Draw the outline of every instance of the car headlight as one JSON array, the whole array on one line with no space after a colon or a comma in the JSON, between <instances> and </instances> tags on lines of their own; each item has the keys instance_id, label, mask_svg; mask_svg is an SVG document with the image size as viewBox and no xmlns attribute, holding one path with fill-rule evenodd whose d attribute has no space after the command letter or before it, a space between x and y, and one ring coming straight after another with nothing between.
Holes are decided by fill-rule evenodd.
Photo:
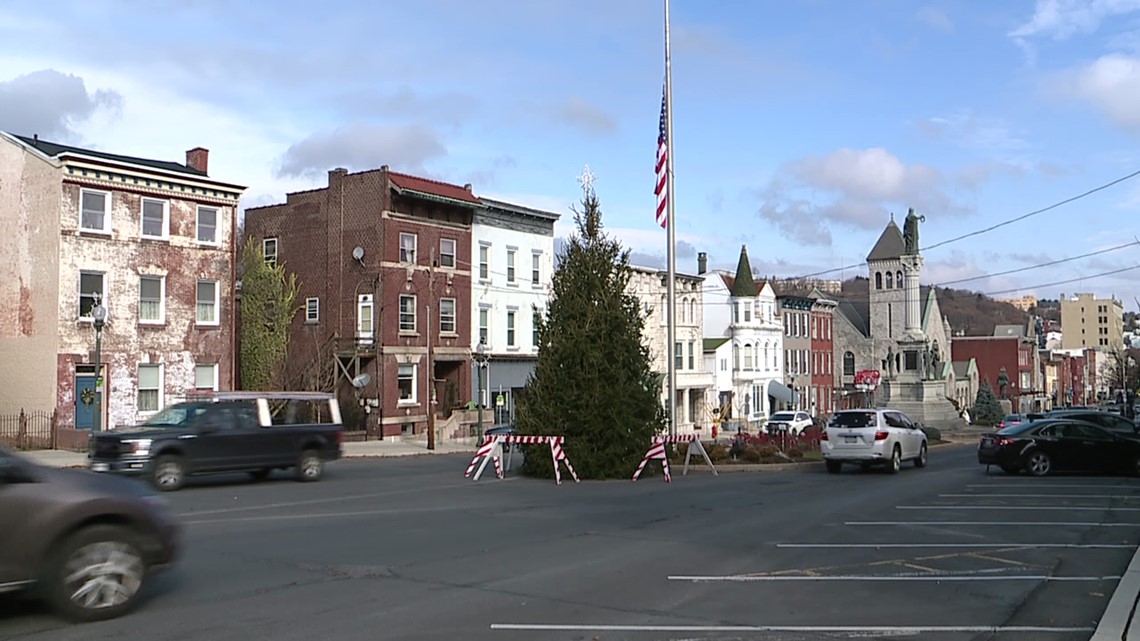
<instances>
[{"instance_id":1,"label":"car headlight","mask_svg":"<svg viewBox=\"0 0 1140 641\"><path fill-rule=\"evenodd\" d=\"M147 455L152 443L152 439L128 439L121 442L128 446L128 453L139 455Z\"/></svg>"}]
</instances>

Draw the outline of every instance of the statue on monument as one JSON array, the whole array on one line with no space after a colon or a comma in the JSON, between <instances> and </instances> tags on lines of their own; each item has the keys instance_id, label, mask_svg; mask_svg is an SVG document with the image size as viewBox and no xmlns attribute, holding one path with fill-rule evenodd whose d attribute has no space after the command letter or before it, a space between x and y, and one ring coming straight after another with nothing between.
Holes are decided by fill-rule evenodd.
<instances>
[{"instance_id":1,"label":"statue on monument","mask_svg":"<svg viewBox=\"0 0 1140 641\"><path fill-rule=\"evenodd\" d=\"M937 380L939 376L940 362L940 357L936 345L932 344L930 348L931 376L931 380Z\"/></svg>"},{"instance_id":2,"label":"statue on monument","mask_svg":"<svg viewBox=\"0 0 1140 641\"><path fill-rule=\"evenodd\" d=\"M888 349L886 359L886 368L885 368L887 376L889 377L894 375L894 360L895 362L893 347L892 345L888 345Z\"/></svg>"},{"instance_id":3,"label":"statue on monument","mask_svg":"<svg viewBox=\"0 0 1140 641\"><path fill-rule=\"evenodd\" d=\"M905 255L918 255L919 251L919 230L918 226L919 222L925 222L925 215L916 215L913 207L908 209L908 214L904 221L903 235L904 239Z\"/></svg>"}]
</instances>

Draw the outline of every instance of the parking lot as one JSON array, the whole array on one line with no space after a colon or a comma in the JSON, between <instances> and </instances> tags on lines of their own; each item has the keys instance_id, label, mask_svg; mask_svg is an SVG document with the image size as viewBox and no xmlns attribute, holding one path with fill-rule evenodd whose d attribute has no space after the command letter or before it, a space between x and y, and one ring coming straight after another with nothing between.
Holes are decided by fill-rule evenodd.
<instances>
[{"instance_id":1,"label":"parking lot","mask_svg":"<svg viewBox=\"0 0 1140 641\"><path fill-rule=\"evenodd\" d=\"M340 639L792 639L887 638L1088 640L1140 541L1140 480L1126 477L1062 476L1039 479L986 471L975 463L973 447L935 447L926 470L906 466L899 475L846 470L837 477L821 470L678 475L667 485L658 475L637 481L563 483L489 474L476 483L463 478L468 456L339 462L321 483L306 485L283 479L258 484L242 479L205 480L169 497L187 525L187 554L176 571L159 578L139 613L118 621L73 628L12 600L0 602L0 638L49 640L138 638L222 639L326 637Z\"/></svg>"}]
</instances>

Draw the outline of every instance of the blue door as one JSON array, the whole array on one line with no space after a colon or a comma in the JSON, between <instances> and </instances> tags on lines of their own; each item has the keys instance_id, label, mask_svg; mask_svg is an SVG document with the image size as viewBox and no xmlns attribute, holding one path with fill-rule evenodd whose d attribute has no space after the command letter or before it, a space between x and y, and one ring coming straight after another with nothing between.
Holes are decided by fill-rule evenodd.
<instances>
[{"instance_id":1,"label":"blue door","mask_svg":"<svg viewBox=\"0 0 1140 641\"><path fill-rule=\"evenodd\" d=\"M76 376L75 381L75 412L76 418L75 429L93 429L96 404L95 399L95 376ZM83 401L85 397L93 401L89 404Z\"/></svg>"}]
</instances>

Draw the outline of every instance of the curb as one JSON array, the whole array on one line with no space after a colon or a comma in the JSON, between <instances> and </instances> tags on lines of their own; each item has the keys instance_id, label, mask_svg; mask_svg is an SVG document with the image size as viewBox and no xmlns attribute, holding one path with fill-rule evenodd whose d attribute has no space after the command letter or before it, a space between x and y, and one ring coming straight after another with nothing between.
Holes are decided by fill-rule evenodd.
<instances>
[{"instance_id":1,"label":"curb","mask_svg":"<svg viewBox=\"0 0 1140 641\"><path fill-rule=\"evenodd\" d=\"M1090 641L1140 641L1140 629L1130 625L1140 599L1140 549L1138 549L1127 569L1122 576Z\"/></svg>"}]
</instances>

